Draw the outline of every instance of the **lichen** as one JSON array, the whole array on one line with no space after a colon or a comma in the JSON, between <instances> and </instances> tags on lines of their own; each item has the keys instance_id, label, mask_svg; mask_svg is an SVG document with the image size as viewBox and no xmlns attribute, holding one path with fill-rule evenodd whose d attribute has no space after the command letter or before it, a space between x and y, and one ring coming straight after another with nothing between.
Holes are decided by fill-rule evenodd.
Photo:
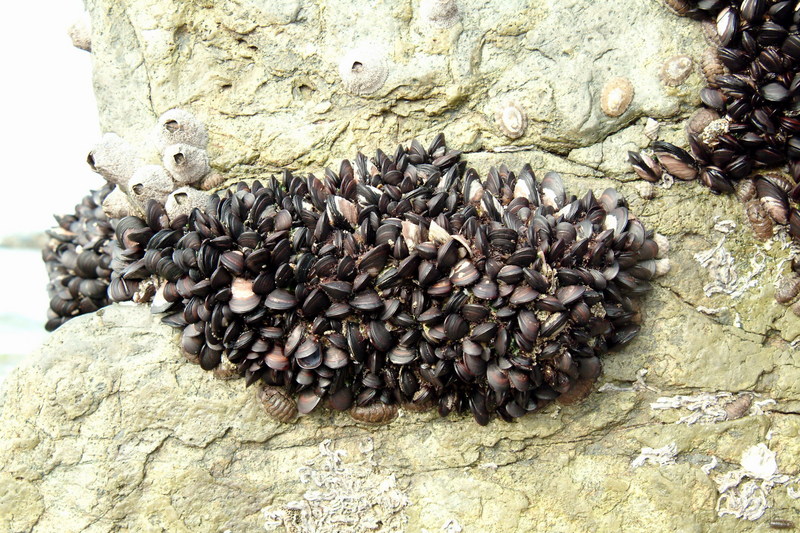
<instances>
[{"instance_id":1,"label":"lichen","mask_svg":"<svg viewBox=\"0 0 800 533\"><path fill-rule=\"evenodd\" d=\"M289 533L337 533L344 531L356 533L365 532L389 532L402 531L409 520L404 509L411 503L404 491L399 488L395 474L385 474L380 471L374 456L372 438L367 438L358 445L359 456L346 460L348 453L327 438L319 446L319 455L298 470L299 483L306 489L300 499L263 508L261 512L266 520L264 526L267 531L274 531L282 527Z\"/></svg>"}]
</instances>

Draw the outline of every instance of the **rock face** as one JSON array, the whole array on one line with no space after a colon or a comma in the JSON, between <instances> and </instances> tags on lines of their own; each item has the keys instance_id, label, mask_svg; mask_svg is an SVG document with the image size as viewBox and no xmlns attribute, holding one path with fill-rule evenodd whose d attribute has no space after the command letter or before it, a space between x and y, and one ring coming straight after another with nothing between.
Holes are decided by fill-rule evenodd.
<instances>
[{"instance_id":1,"label":"rock face","mask_svg":"<svg viewBox=\"0 0 800 533\"><path fill-rule=\"evenodd\" d=\"M689 55L697 65L705 42L698 23L679 18L658 2L501 1L412 0L376 3L292 1L273 3L238 1L185 3L179 10L168 0L145 0L123 4L110 0L87 0L91 18L96 92L104 131L112 131L133 142L146 143L146 126L172 107L186 108L206 122L211 136L209 150L215 169L239 178L286 166L296 169L325 164L360 147L383 146L391 149L397 142L446 130L450 144L471 152L534 145L563 154L600 143L608 136L646 116L668 119L697 105L702 76L697 66L683 84L672 88L661 81L663 65L675 55ZM604 84L617 77L631 81L634 99L619 116L609 117L600 109ZM528 118L526 130L518 136L505 134L495 115L518 101Z\"/></svg>"},{"instance_id":2,"label":"rock face","mask_svg":"<svg viewBox=\"0 0 800 533\"><path fill-rule=\"evenodd\" d=\"M597 390L577 406L552 405L513 424L494 421L482 429L469 418L405 412L387 427L364 427L343 414L318 411L288 426L268 419L242 381L221 381L182 359L175 334L144 307L114 306L69 322L7 379L0 394L0 531L464 531L748 531L773 519L800 521L800 357L794 346L800 337L800 319L774 301L775 283L787 269L791 250L783 233L764 244L754 238L736 198L713 196L696 183L655 185L631 180L625 152L646 146L645 118L659 119L661 139L683 144L683 126L698 102L701 75L696 67L682 83L666 86L661 78L664 62L678 54L698 61L705 45L698 23L677 17L659 2L450 2L440 0L332 6L324 2L192 2L176 7L165 0L86 0L91 14L95 82L104 129L144 145L154 119L173 106L189 109L208 123L212 166L230 178L261 176L282 165L314 173L363 147L388 149L415 136L426 142L443 128L451 146L465 149L467 162L485 173L492 164L560 171L572 192L618 187L647 226L669 238L671 273L657 280L645 301L643 331L629 346L606 357ZM604 114L600 101L605 83L625 77L633 89L632 101L617 117ZM627 97L617 93L613 115Z\"/></svg>"},{"instance_id":3,"label":"rock face","mask_svg":"<svg viewBox=\"0 0 800 533\"><path fill-rule=\"evenodd\" d=\"M777 242L767 251L745 231L726 234L712 229L716 218L743 224L741 209L731 198L711 197L694 185L657 191L647 205L627 186L635 211L650 213L648 224L670 232L672 268L645 301L645 325L639 337L621 351L608 355L597 391L580 404L567 407L552 405L513 424L496 421L482 429L469 417L438 418L434 413L406 413L386 427L364 427L343 414L320 411L285 426L268 419L241 380L221 381L185 361L179 353L177 335L141 306L113 306L69 322L52 335L45 347L8 377L0 401L0 531L39 531L256 531L262 529L296 531L521 531L657 531L745 531L773 517L796 519L800 468L797 351L786 342L797 336L797 319L772 300L772 283L782 252ZM778 464L765 474L748 459L764 443ZM715 249L713 264L728 277L716 278L692 255ZM603 187L604 180L571 180L569 188ZM734 273L747 280L754 273L755 285L722 283ZM706 297L704 285L723 291ZM731 253L730 272L722 252Z\"/></svg>"}]
</instances>

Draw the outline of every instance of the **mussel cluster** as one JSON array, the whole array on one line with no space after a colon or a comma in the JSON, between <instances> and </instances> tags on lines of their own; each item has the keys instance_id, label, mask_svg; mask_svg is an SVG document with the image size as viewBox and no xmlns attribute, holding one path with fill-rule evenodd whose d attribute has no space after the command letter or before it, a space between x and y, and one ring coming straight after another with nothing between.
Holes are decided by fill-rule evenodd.
<instances>
[{"instance_id":1,"label":"mussel cluster","mask_svg":"<svg viewBox=\"0 0 800 533\"><path fill-rule=\"evenodd\" d=\"M386 421L402 405L412 410L436 407L441 415L469 410L479 424L487 424L493 413L509 421L559 397L566 403L586 394L601 370L600 358L608 349L628 343L640 330L636 298L650 289L649 281L656 273L658 246L615 189L579 198L567 194L559 174L549 173L539 182L528 165L516 175L504 166L490 170L485 180L459 162L460 152L448 149L440 133L426 150L417 140L389 155L379 150L373 159L359 153L354 162L342 161L338 174L329 168L322 179L283 172L282 177L231 186L222 196L212 195L208 207L170 221L161 203L149 201L144 218L126 217L117 222L113 280L109 292L115 301L150 292L154 312L166 312L162 322L181 329L184 356L208 371L226 365L249 385L261 381L261 396L267 408L283 420L325 404L371 422Z\"/></svg>"},{"instance_id":2,"label":"mussel cluster","mask_svg":"<svg viewBox=\"0 0 800 533\"><path fill-rule=\"evenodd\" d=\"M714 45L704 58L703 70L709 84L700 93L701 101L710 111L702 115L703 131L694 130L690 122L688 137L691 153L666 142L657 142L652 146L655 159L643 153L629 152L630 161L640 178L655 182L661 178L662 168L675 177L684 180L699 179L715 193L737 193L748 206L748 215L760 238L772 235L772 221L789 226L790 234L800 240L800 213L796 207L800 197L800 46L800 12L795 1L747 0L671 0L667 3L681 14L706 20L707 35ZM778 170L788 165L788 173L776 172L754 175L772 169ZM710 121L715 116L723 116L722 120Z\"/></svg>"},{"instance_id":3,"label":"mussel cluster","mask_svg":"<svg viewBox=\"0 0 800 533\"><path fill-rule=\"evenodd\" d=\"M50 301L45 328L51 332L74 316L94 311L109 304L107 289L111 271L110 243L114 236L111 224L101 208L102 202L112 189L112 185L106 185L100 189L92 192L76 206L74 214L56 215L57 226L47 231L49 239L42 252L42 256L49 278L47 289Z\"/></svg>"}]
</instances>

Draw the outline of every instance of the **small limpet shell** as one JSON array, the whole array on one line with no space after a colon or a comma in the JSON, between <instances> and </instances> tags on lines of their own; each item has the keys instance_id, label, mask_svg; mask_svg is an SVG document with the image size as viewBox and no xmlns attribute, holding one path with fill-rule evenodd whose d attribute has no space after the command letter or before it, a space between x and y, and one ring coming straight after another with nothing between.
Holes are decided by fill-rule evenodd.
<instances>
[{"instance_id":1,"label":"small limpet shell","mask_svg":"<svg viewBox=\"0 0 800 533\"><path fill-rule=\"evenodd\" d=\"M602 111L609 117L616 117L622 115L628 108L633 98L634 92L634 88L630 81L625 78L619 77L613 78L606 82L602 89L600 102Z\"/></svg>"},{"instance_id":2,"label":"small limpet shell","mask_svg":"<svg viewBox=\"0 0 800 533\"><path fill-rule=\"evenodd\" d=\"M509 101L504 105L496 110L495 117L496 123L505 136L511 139L516 139L524 135L527 125L527 117L524 108L516 101Z\"/></svg>"},{"instance_id":3,"label":"small limpet shell","mask_svg":"<svg viewBox=\"0 0 800 533\"><path fill-rule=\"evenodd\" d=\"M660 78L665 85L673 87L681 85L688 77L692 71L693 63L691 58L685 55L672 56L664 62L660 71Z\"/></svg>"}]
</instances>

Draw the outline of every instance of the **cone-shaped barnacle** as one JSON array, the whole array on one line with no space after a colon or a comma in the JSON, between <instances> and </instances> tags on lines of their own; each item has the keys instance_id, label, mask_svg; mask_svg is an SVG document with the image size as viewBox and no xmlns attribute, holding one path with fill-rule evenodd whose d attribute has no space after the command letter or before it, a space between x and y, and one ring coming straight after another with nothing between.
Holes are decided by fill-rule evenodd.
<instances>
[{"instance_id":1,"label":"cone-shaped barnacle","mask_svg":"<svg viewBox=\"0 0 800 533\"><path fill-rule=\"evenodd\" d=\"M119 187L115 187L105 198L102 204L102 208L107 217L112 218L122 218L126 216L138 214L142 212L140 207L132 202L128 195L123 192Z\"/></svg>"},{"instance_id":2,"label":"cone-shaped barnacle","mask_svg":"<svg viewBox=\"0 0 800 533\"><path fill-rule=\"evenodd\" d=\"M194 208L204 209L208 203L210 198L210 194L187 186L176 189L170 193L165 204L166 211L171 220L181 215L189 215Z\"/></svg>"},{"instance_id":3,"label":"cone-shaped barnacle","mask_svg":"<svg viewBox=\"0 0 800 533\"><path fill-rule=\"evenodd\" d=\"M608 117L617 117L623 114L628 108L634 96L634 89L632 84L627 78L617 77L611 79L604 84L601 91L600 104L602 110Z\"/></svg>"},{"instance_id":4,"label":"cone-shaped barnacle","mask_svg":"<svg viewBox=\"0 0 800 533\"><path fill-rule=\"evenodd\" d=\"M162 152L170 145L181 144L189 145L201 149L205 149L208 143L208 134L205 125L197 117L185 110L176 108L168 111L160 116L152 133L152 140L156 147Z\"/></svg>"},{"instance_id":5,"label":"cone-shaped barnacle","mask_svg":"<svg viewBox=\"0 0 800 533\"><path fill-rule=\"evenodd\" d=\"M146 165L137 169L127 184L127 189L131 197L143 208L148 200L152 199L160 202L163 204L169 194L174 190L176 186L173 180L163 167L156 165Z\"/></svg>"},{"instance_id":6,"label":"cone-shaped barnacle","mask_svg":"<svg viewBox=\"0 0 800 533\"><path fill-rule=\"evenodd\" d=\"M388 68L383 54L379 46L362 44L346 52L339 62L339 74L346 90L353 94L361 96L373 93L382 87L388 76Z\"/></svg>"},{"instance_id":7,"label":"cone-shaped barnacle","mask_svg":"<svg viewBox=\"0 0 800 533\"><path fill-rule=\"evenodd\" d=\"M87 13L86 13L71 24L68 29L68 34L72 42L73 46L84 51L91 52L91 24L90 19Z\"/></svg>"},{"instance_id":8,"label":"cone-shaped barnacle","mask_svg":"<svg viewBox=\"0 0 800 533\"><path fill-rule=\"evenodd\" d=\"M96 145L92 148L87 157L87 162L92 170L100 174L108 182L125 188L137 169L143 165L133 146L115 133L106 133Z\"/></svg>"},{"instance_id":9,"label":"cone-shaped barnacle","mask_svg":"<svg viewBox=\"0 0 800 533\"><path fill-rule=\"evenodd\" d=\"M208 154L205 149L197 148L187 144L175 144L164 147L163 162L164 167L172 176L176 183L184 185L196 183L209 173L210 169Z\"/></svg>"},{"instance_id":10,"label":"cone-shaped barnacle","mask_svg":"<svg viewBox=\"0 0 800 533\"><path fill-rule=\"evenodd\" d=\"M420 0L420 12L423 20L435 26L442 28L447 28L452 26L457 23L460 17L457 2L454 0Z\"/></svg>"}]
</instances>

